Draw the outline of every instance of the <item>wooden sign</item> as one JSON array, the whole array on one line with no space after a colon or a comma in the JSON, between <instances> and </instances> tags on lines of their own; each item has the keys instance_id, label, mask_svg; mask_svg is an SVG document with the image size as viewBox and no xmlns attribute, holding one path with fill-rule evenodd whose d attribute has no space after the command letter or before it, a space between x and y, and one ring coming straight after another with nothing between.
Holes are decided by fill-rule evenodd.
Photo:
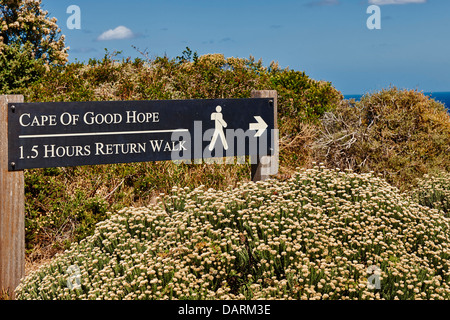
<instances>
[{"instance_id":1,"label":"wooden sign","mask_svg":"<svg viewBox=\"0 0 450 320\"><path fill-rule=\"evenodd\" d=\"M64 102L42 103L10 103L8 114L8 159L10 171L34 168L57 167L172 160L183 160L250 155L259 157L272 155L274 150L274 100L270 98L252 98L247 99L173 100L145 101Z\"/></svg>"}]
</instances>

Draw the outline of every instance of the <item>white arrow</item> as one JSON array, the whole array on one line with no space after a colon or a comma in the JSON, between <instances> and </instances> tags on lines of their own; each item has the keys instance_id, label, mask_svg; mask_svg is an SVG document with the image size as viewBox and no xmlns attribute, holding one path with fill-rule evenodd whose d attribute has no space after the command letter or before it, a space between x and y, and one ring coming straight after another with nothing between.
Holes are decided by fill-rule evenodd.
<instances>
[{"instance_id":1,"label":"white arrow","mask_svg":"<svg viewBox=\"0 0 450 320\"><path fill-rule=\"evenodd\" d=\"M254 117L257 121L257 123L250 123L250 130L255 130L259 131L255 134L255 137L260 137L264 132L268 126L266 122L259 116L254 116Z\"/></svg>"}]
</instances>

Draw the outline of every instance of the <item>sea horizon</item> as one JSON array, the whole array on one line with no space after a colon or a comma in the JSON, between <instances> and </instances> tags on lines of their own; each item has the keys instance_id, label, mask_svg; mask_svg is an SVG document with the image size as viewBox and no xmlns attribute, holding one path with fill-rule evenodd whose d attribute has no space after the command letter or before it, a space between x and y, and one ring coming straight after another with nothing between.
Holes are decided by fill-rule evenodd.
<instances>
[{"instance_id":1,"label":"sea horizon","mask_svg":"<svg viewBox=\"0 0 450 320\"><path fill-rule=\"evenodd\" d=\"M444 104L446 108L450 111L450 92L423 92L424 95L429 96L435 100ZM360 100L363 95L364 97L364 94L348 94L343 96L346 99L351 99Z\"/></svg>"}]
</instances>

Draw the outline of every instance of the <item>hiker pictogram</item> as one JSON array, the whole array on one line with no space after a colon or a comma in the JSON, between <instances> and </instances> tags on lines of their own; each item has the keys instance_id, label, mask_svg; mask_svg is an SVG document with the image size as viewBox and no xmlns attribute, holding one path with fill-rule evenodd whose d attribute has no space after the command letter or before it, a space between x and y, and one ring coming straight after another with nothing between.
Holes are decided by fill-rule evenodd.
<instances>
[{"instance_id":1,"label":"hiker pictogram","mask_svg":"<svg viewBox=\"0 0 450 320\"><path fill-rule=\"evenodd\" d=\"M215 147L216 142L218 137L220 136L221 141L224 148L226 150L228 149L228 145L225 136L223 129L227 127L227 123L223 120L222 108L221 106L217 106L216 108L216 112L212 113L211 116L211 120L215 120L215 129L211 143L209 146L209 150L212 151Z\"/></svg>"}]
</instances>

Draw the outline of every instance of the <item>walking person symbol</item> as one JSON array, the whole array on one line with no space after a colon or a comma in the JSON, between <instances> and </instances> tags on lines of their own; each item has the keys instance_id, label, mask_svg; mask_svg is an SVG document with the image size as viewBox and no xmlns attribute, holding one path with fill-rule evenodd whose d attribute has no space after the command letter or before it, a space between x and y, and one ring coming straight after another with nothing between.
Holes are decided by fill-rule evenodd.
<instances>
[{"instance_id":1,"label":"walking person symbol","mask_svg":"<svg viewBox=\"0 0 450 320\"><path fill-rule=\"evenodd\" d=\"M224 149L227 150L228 146L223 129L227 127L227 123L223 120L222 108L221 106L217 106L216 108L216 112L212 113L211 116L211 120L215 120L215 130L212 138L211 143L209 146L209 150L212 151L215 147L215 146L218 136L220 136Z\"/></svg>"}]
</instances>

